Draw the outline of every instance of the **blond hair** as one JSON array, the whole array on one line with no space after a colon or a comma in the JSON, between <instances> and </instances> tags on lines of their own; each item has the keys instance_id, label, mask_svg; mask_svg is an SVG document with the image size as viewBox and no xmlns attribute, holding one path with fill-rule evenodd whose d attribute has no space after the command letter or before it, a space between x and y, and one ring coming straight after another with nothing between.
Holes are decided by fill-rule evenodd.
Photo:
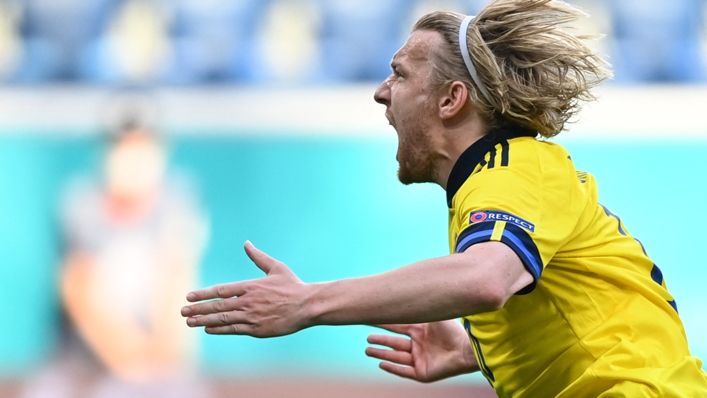
<instances>
[{"instance_id":1,"label":"blond hair","mask_svg":"<svg viewBox=\"0 0 707 398\"><path fill-rule=\"evenodd\" d=\"M443 87L455 81L462 81L468 87L471 99L493 127L520 126L532 129L547 138L560 134L568 121L580 110L580 102L596 99L589 90L611 75L607 63L583 43L590 37L574 35L565 28L567 24L587 15L581 11L561 1L553 0L495 0L482 9L472 22L467 31L467 44L473 64L489 94L488 100L472 80L462 58L459 42L459 31L464 15L450 12L434 12L421 17L412 30L430 30L440 32L446 44L436 49L431 60L433 71L431 84L435 87Z\"/></svg>"}]
</instances>

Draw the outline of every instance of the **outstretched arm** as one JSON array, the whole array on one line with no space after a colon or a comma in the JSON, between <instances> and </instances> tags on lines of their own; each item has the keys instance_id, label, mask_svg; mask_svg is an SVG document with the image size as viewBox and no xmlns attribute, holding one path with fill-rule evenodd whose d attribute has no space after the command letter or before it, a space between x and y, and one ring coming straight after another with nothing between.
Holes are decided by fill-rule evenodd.
<instances>
[{"instance_id":1,"label":"outstretched arm","mask_svg":"<svg viewBox=\"0 0 707 398\"><path fill-rule=\"evenodd\" d=\"M259 337L271 337L288 334L315 325L378 324L420 323L444 320L472 314L497 310L503 306L508 298L532 282L532 277L513 250L501 242L487 242L473 245L463 253L425 260L383 273L371 276L321 283L305 284L285 265L246 242L245 249L251 260L268 275L264 278L218 285L189 293L186 298L191 302L220 299L186 306L182 310L189 326L206 326L206 333L249 335Z\"/></svg>"}]
</instances>

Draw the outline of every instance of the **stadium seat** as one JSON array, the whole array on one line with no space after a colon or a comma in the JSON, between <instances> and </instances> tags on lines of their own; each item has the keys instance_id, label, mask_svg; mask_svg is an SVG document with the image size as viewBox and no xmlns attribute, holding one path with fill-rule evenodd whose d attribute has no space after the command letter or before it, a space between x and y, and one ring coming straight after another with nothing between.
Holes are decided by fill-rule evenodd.
<instances>
[{"instance_id":1,"label":"stadium seat","mask_svg":"<svg viewBox=\"0 0 707 398\"><path fill-rule=\"evenodd\" d=\"M85 55L86 50L105 28L109 19L120 0L22 0L23 16L21 31L24 40L23 51L24 55L20 67L12 80L23 83L38 83L56 81L74 81L81 78L83 66L81 62L91 62Z\"/></svg>"},{"instance_id":2,"label":"stadium seat","mask_svg":"<svg viewBox=\"0 0 707 398\"><path fill-rule=\"evenodd\" d=\"M612 55L616 80L620 82L693 82L704 81L706 76L700 40L700 36L704 4L703 0L674 0L669 2L634 0L606 1L612 16L614 41Z\"/></svg>"},{"instance_id":3,"label":"stadium seat","mask_svg":"<svg viewBox=\"0 0 707 398\"><path fill-rule=\"evenodd\" d=\"M254 64L257 57L255 53L255 41L260 22L269 5L270 0L249 0L231 1L209 0L175 0L175 19L172 27L173 47L173 59L165 77L166 82L176 84L189 84L239 80L249 80L256 71Z\"/></svg>"},{"instance_id":4,"label":"stadium seat","mask_svg":"<svg viewBox=\"0 0 707 398\"><path fill-rule=\"evenodd\" d=\"M320 79L325 82L352 81L378 81L383 79L390 73L389 62L395 52L402 45L408 32L407 20L407 12L415 2L408 0L361 0L357 1L341 0L320 0L319 4L322 14L322 28L320 32L321 62Z\"/></svg>"}]
</instances>

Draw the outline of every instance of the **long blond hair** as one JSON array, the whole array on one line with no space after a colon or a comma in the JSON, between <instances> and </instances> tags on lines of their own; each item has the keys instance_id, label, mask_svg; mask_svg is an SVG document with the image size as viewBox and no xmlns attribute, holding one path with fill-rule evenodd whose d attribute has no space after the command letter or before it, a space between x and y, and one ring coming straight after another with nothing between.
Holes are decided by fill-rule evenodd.
<instances>
[{"instance_id":1,"label":"long blond hair","mask_svg":"<svg viewBox=\"0 0 707 398\"><path fill-rule=\"evenodd\" d=\"M587 15L581 11L559 0L495 0L482 9L474 19L466 32L468 50L479 77L489 94L487 99L473 81L464 63L459 44L459 31L464 15L450 12L434 12L421 17L412 30L432 30L441 33L446 44L436 50L432 58L433 72L431 84L435 87L442 87L454 81L462 81L468 86L471 99L480 110L492 127L519 125L536 131L544 137L551 137L559 134L580 109L581 102L596 99L590 90L605 79L611 77L608 64L585 44L586 36L575 35L567 29L569 23Z\"/></svg>"}]
</instances>

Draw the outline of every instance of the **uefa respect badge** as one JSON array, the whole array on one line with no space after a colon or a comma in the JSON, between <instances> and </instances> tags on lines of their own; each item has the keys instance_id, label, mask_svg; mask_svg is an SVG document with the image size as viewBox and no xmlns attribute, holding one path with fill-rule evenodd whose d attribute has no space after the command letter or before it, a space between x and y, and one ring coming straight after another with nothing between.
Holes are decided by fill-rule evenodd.
<instances>
[{"instance_id":1,"label":"uefa respect badge","mask_svg":"<svg viewBox=\"0 0 707 398\"><path fill-rule=\"evenodd\" d=\"M509 213L497 211L477 211L470 214L470 224L474 224L489 221L502 221L516 225L531 232L535 232L535 225L521 218Z\"/></svg>"}]
</instances>

